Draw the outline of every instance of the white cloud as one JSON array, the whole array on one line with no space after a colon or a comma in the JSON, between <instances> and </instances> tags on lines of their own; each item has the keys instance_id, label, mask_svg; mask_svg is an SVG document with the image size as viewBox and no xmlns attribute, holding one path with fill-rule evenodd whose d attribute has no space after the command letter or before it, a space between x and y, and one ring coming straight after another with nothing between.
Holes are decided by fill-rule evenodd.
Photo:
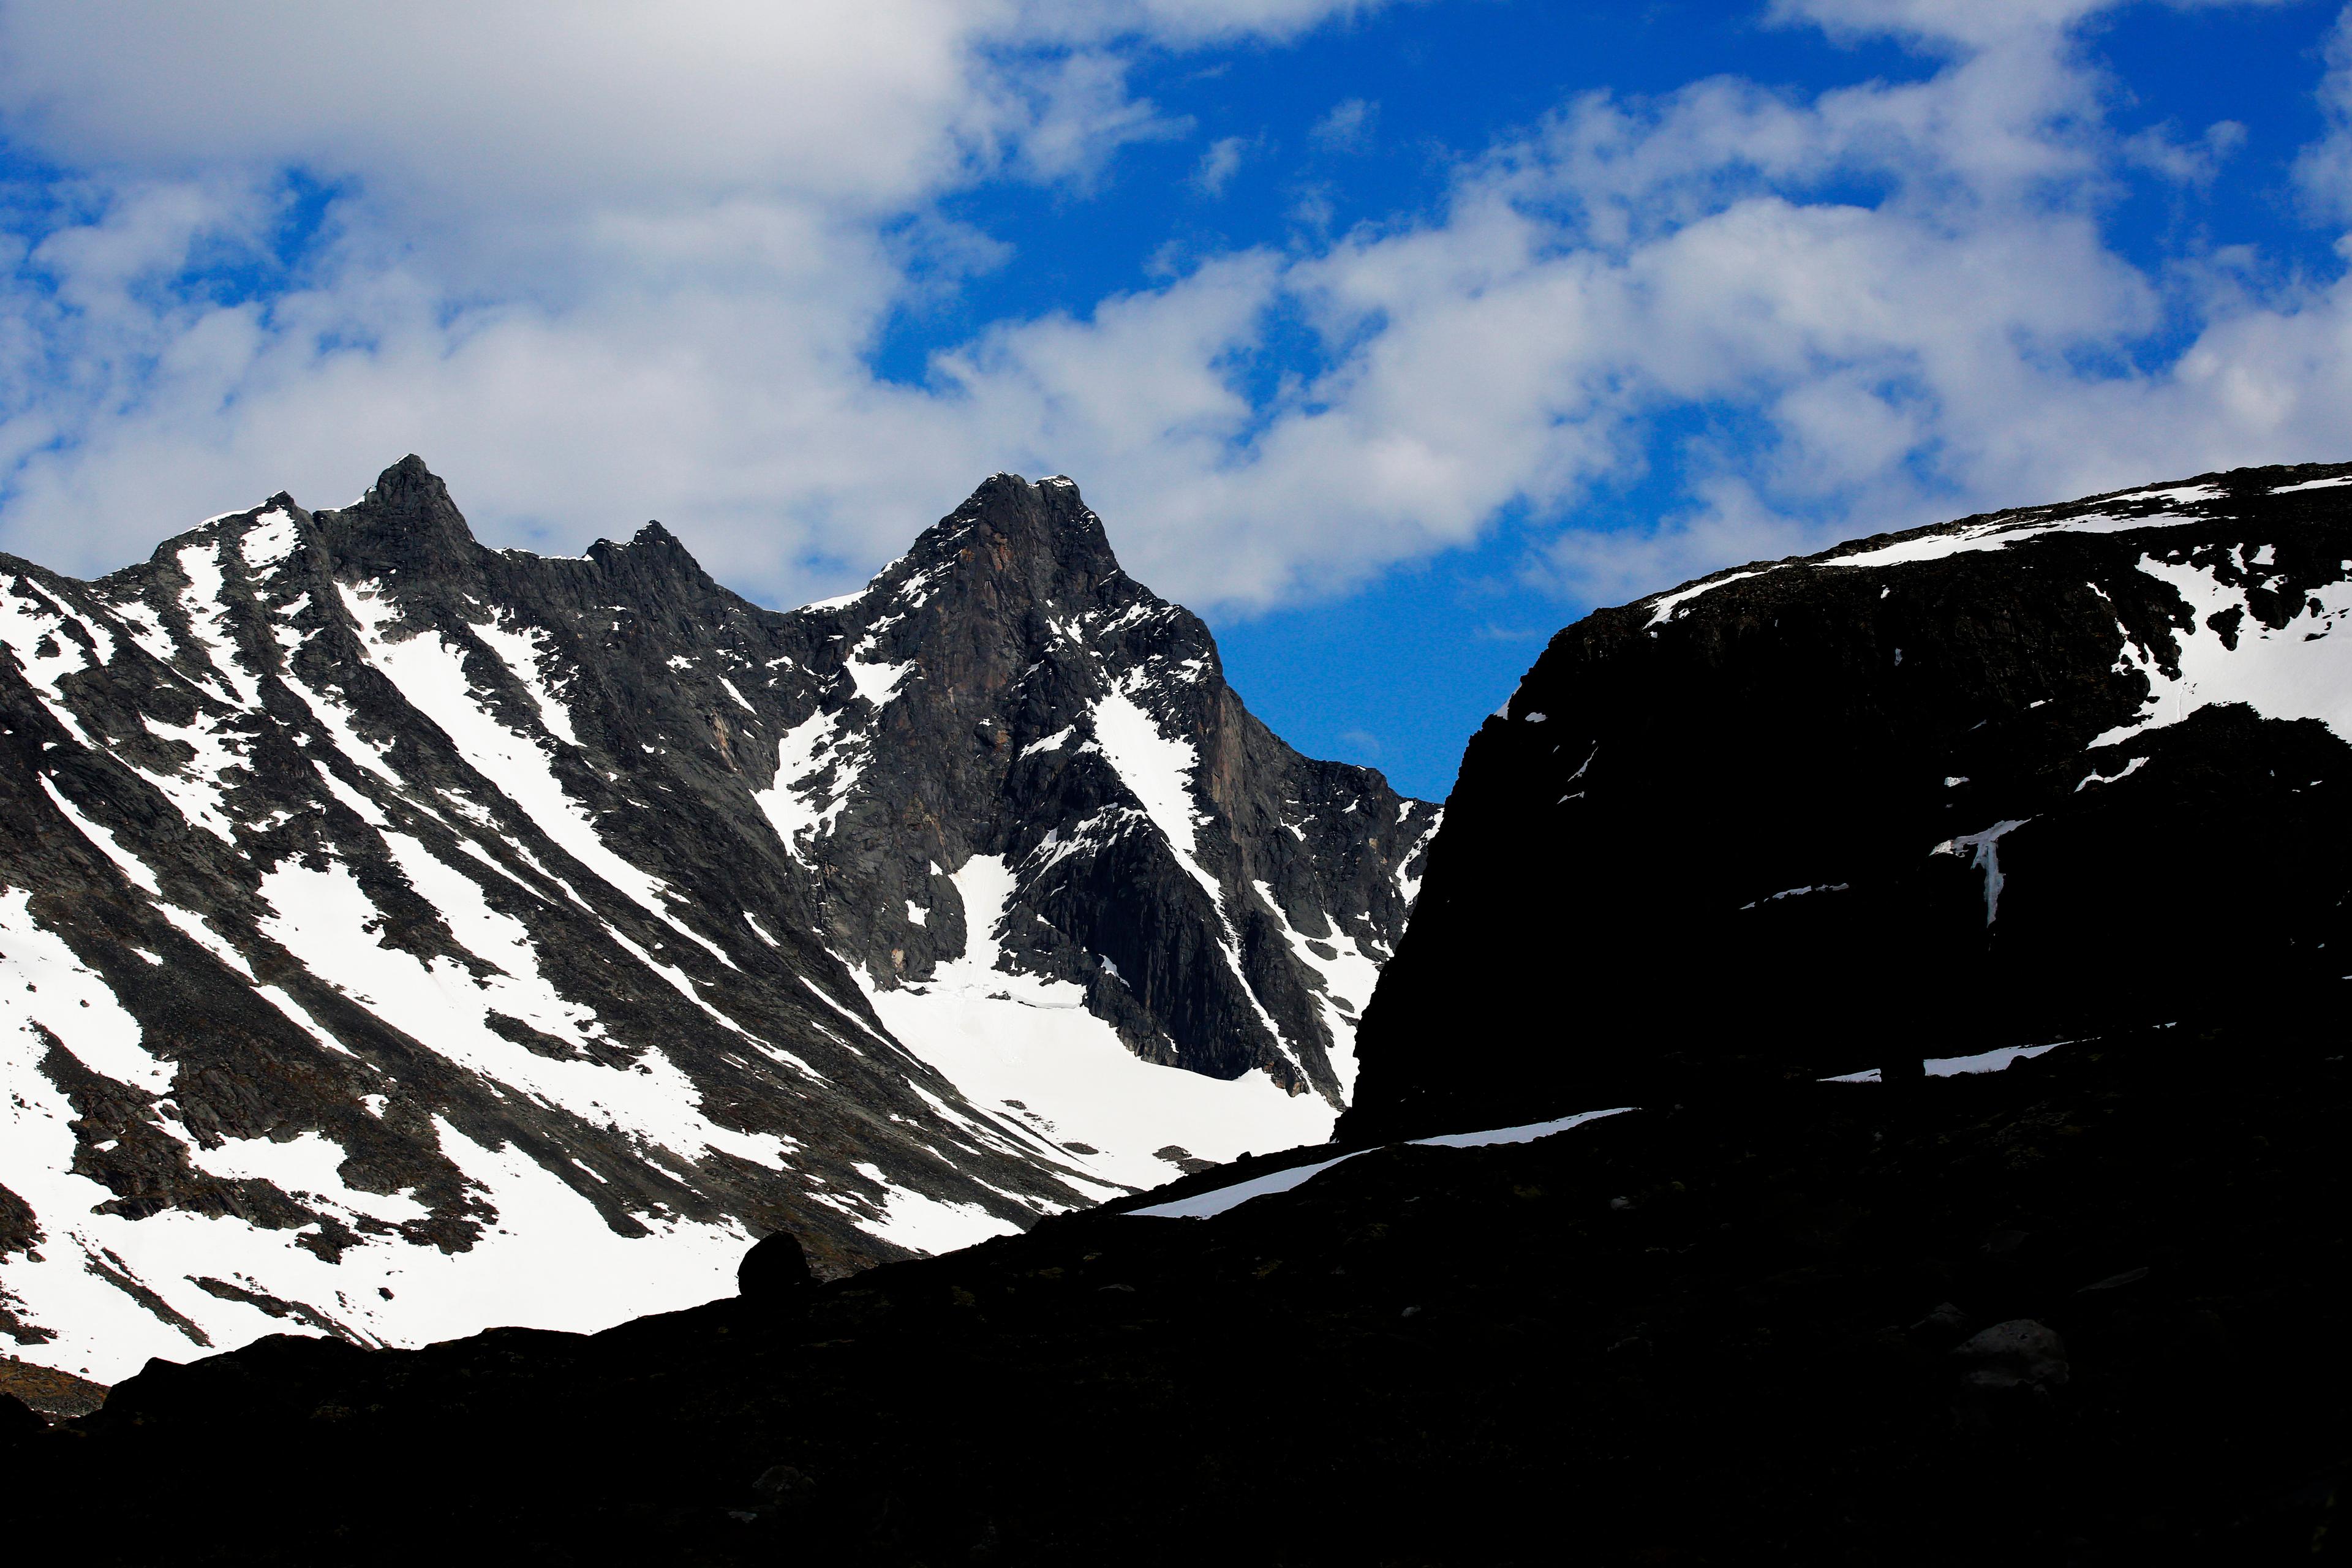
<instances>
[{"instance_id":1,"label":"white cloud","mask_svg":"<svg viewBox=\"0 0 2352 1568\"><path fill-rule=\"evenodd\" d=\"M2242 123L2226 120L2210 124L2196 142L2184 142L2177 138L2169 125L2150 128L2132 135L2122 143L2126 160L2182 185L2208 187L2219 174L2222 164L2244 146L2249 133Z\"/></svg>"},{"instance_id":2,"label":"white cloud","mask_svg":"<svg viewBox=\"0 0 2352 1568\"><path fill-rule=\"evenodd\" d=\"M2055 36L2100 12L2116 9L2119 0L1771 0L1770 15L1780 23L1818 25L1834 37L1861 37L1893 36L1940 46L1977 49L1995 47L2026 35ZM2180 10L2213 9L2234 5L2294 4L2297 0L2165 0Z\"/></svg>"},{"instance_id":3,"label":"white cloud","mask_svg":"<svg viewBox=\"0 0 2352 1568\"><path fill-rule=\"evenodd\" d=\"M1331 371L1265 409L1215 411L1202 397L1181 439L1161 432L1129 448L1105 428L1055 427L1071 467L1109 478L1092 491L1115 517L1170 542L1160 577L1243 602L1339 587L1385 563L1469 541L1507 506L1570 520L1600 485L1640 471L1650 419L1673 408L1710 407L1743 432L1738 443L1693 443L1676 455L1689 504L1652 530L1559 532L1541 565L1571 595L1629 597L1702 569L1992 506L2062 497L2210 466L2351 455L2342 398L2352 376L2352 295L2342 284L2263 298L2144 275L2105 247L2095 212L2117 163L2142 151L2102 127L2100 82L2060 37L2028 49L2011 27L1921 83L1848 89L1801 101L1734 81L1706 81L1645 108L1591 97L1466 172L1443 217L1416 228L1359 233L1265 278L1260 309L1301 304L1342 354ZM2186 352L2143 371L2128 368L2147 337L2179 309L2202 312L2204 329ZM1189 315L1192 304L1173 290L1127 313ZM1859 185L1884 193L1868 206L1830 194ZM1227 297L1228 332L1252 331ZM1000 383L973 395L1001 406Z\"/></svg>"},{"instance_id":4,"label":"white cloud","mask_svg":"<svg viewBox=\"0 0 2352 1568\"><path fill-rule=\"evenodd\" d=\"M1122 146L1137 142L1180 138L1191 132L1190 121L1163 116L1151 102L1129 98L1126 86L1127 62L1112 53L1087 50L1055 61L1035 98L1036 109L1021 140L1021 163L1035 177L1049 182L1066 180L1091 186Z\"/></svg>"},{"instance_id":5,"label":"white cloud","mask_svg":"<svg viewBox=\"0 0 2352 1568\"><path fill-rule=\"evenodd\" d=\"M1777 22L1816 25L1837 37L1900 36L1916 40L1981 48L2000 43L2022 32L2062 30L2111 4L2113 0L1774 0L1769 12Z\"/></svg>"},{"instance_id":6,"label":"white cloud","mask_svg":"<svg viewBox=\"0 0 2352 1568\"><path fill-rule=\"evenodd\" d=\"M1328 150L1349 152L1361 151L1370 145L1372 130L1378 117L1379 104L1360 98L1350 98L1337 104L1310 129L1309 136L1317 144Z\"/></svg>"},{"instance_id":7,"label":"white cloud","mask_svg":"<svg viewBox=\"0 0 2352 1568\"><path fill-rule=\"evenodd\" d=\"M2352 5L2339 15L2326 48L2326 69L2318 95L2327 129L2322 139L2305 149L2296 164L2296 178L2310 208L2325 220L2352 221Z\"/></svg>"},{"instance_id":8,"label":"white cloud","mask_svg":"<svg viewBox=\"0 0 2352 1568\"><path fill-rule=\"evenodd\" d=\"M1378 0L1136 0L1079 7L1037 0L825 0L660 8L585 0L552 27L541 5L427 0L398 7L320 7L300 0L233 0L195 10L163 0L94 0L77 6L0 5L0 121L17 143L73 172L66 219L36 246L0 252L0 543L76 570L115 565L190 518L289 486L316 500L352 493L381 461L414 447L446 469L487 532L567 545L661 512L750 589L788 596L807 585L804 556L865 561L998 464L999 446L946 402L877 384L862 357L889 315L1003 259L1003 242L939 217L936 197L991 176L1086 186L1127 143L1183 129L1126 89L1135 49L1288 37L1370 10ZM326 230L292 278L278 276L268 243L290 202L289 170L332 191Z\"/></svg>"},{"instance_id":9,"label":"white cloud","mask_svg":"<svg viewBox=\"0 0 2352 1568\"><path fill-rule=\"evenodd\" d=\"M1053 17L1064 26L1088 29L1094 36L1140 31L1177 44L1198 44L1243 37L1286 40L1333 20L1350 21L1382 8L1386 0L1115 0L1109 4L1070 5L1066 0L1035 0L1041 26Z\"/></svg>"},{"instance_id":10,"label":"white cloud","mask_svg":"<svg viewBox=\"0 0 2352 1568\"><path fill-rule=\"evenodd\" d=\"M1204 152L1192 175L1192 184L1202 195L1214 198L1222 196L1252 144L1250 138L1229 136L1214 141Z\"/></svg>"},{"instance_id":11,"label":"white cloud","mask_svg":"<svg viewBox=\"0 0 2352 1568\"><path fill-rule=\"evenodd\" d=\"M410 217L453 204L457 223L481 215L667 201L751 189L887 205L929 189L955 160L984 153L991 139L1013 129L1020 107L991 90L979 48L1008 23L1009 5L935 0L808 0L786 8L737 0L654 9L604 0L568 5L560 26L540 6L424 0L386 7L318 6L297 0L240 0L198 7L137 0L88 0L71 6L13 4L0 14L0 95L18 130L61 160L187 175L225 164L308 167L331 178L356 178Z\"/></svg>"},{"instance_id":12,"label":"white cloud","mask_svg":"<svg viewBox=\"0 0 2352 1568\"><path fill-rule=\"evenodd\" d=\"M597 9L523 73L509 10L422 7L388 14L253 4L201 27L172 5L0 10L0 115L76 176L73 221L0 262L0 543L69 569L116 564L195 518L288 487L315 505L341 502L402 451L425 452L488 536L564 550L661 515L725 582L788 600L875 565L994 468L1076 474L1139 577L1192 603L1260 604L1345 587L1393 563L1473 541L1510 506L1562 523L1530 565L1570 594L1627 597L1695 571L1991 505L2045 500L2229 462L2352 456L2352 288L2339 279L2263 294L2206 266L2147 276L2105 247L2095 218L2119 167L2167 158L2192 183L2225 144L2136 141L2107 128L2105 83L2067 31L2087 5L1812 0L1783 19L1901 33L1939 52L1932 77L1797 97L1717 79L1647 103L1590 96L1464 165L1443 213L1293 251L1215 254L1152 289L980 331L917 386L877 380L866 357L891 313L1004 260L1003 241L941 219L935 198L981 179L1100 180L1122 143L1171 128L1125 85L1133 49L1286 37L1358 7L1307 0L1066 6L866 0L774 11ZM1650 529L1600 533L1573 526L1590 498L1663 457L1677 465L1682 510ZM325 234L290 278L269 271L292 166L338 185ZM1320 333L1327 363L1256 400L1242 390L1281 318ZM1659 454L1652 422L1698 405L1741 436ZM2143 352L2152 331L2187 315L2195 341L2169 359ZM191 266L250 282L218 289L181 281ZM2325 91L2352 120L2340 54ZM88 26L130 40L118 53L89 47Z\"/></svg>"}]
</instances>

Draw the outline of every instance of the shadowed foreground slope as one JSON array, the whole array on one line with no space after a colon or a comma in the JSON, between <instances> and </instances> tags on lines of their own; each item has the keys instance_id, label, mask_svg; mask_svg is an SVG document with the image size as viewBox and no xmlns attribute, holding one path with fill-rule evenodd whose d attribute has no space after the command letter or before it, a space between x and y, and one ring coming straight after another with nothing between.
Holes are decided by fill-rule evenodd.
<instances>
[{"instance_id":1,"label":"shadowed foreground slope","mask_svg":"<svg viewBox=\"0 0 2352 1568\"><path fill-rule=\"evenodd\" d=\"M1911 1095L1874 1086L1815 1086L1738 1109L1636 1111L1518 1147L1388 1149L1211 1220L1153 1220L1097 1210L945 1258L887 1266L774 1305L730 1300L587 1337L509 1330L413 1352L288 1338L126 1382L100 1415L21 1441L8 1469L25 1486L57 1489L89 1562L392 1563L456 1544L526 1562L1181 1563L2072 1563L2309 1560L2345 1475L2351 1350L2341 1335L2347 1079L2339 1040L2284 1026L2080 1042L1995 1075L1932 1080ZM1957 1341L2020 1319L2053 1330L2063 1346L2034 1358L1955 1357Z\"/></svg>"}]
</instances>

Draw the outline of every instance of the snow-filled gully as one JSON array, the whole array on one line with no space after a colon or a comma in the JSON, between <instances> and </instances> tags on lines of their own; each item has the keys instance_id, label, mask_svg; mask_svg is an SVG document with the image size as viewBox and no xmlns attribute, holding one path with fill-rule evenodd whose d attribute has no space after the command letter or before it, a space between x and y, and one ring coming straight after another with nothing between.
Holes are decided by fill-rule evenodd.
<instances>
[{"instance_id":1,"label":"snow-filled gully","mask_svg":"<svg viewBox=\"0 0 2352 1568\"><path fill-rule=\"evenodd\" d=\"M962 903L969 946L962 957L942 963L924 986L882 989L857 972L871 1004L893 1036L957 1086L971 1103L1046 1141L1060 1160L1101 1180L1100 1196L1161 1184L1171 1173L1155 1151L1175 1144L1205 1160L1228 1160L1246 1149L1291 1147L1327 1138L1334 1113L1318 1098L1286 1094L1260 1068L1228 1081L1144 1061L1127 1047L1110 1025L1086 1009L1082 986L997 968L1004 921L1016 904L1017 877L1001 856L974 857L950 879Z\"/></svg>"},{"instance_id":2,"label":"snow-filled gully","mask_svg":"<svg viewBox=\"0 0 2352 1568\"><path fill-rule=\"evenodd\" d=\"M1585 1124L1639 1108L1620 1107L1583 1112L1548 1121L1491 1130L1434 1136L1356 1151L1324 1161L1267 1173L1232 1184L1154 1205L1125 1211L1129 1216L1163 1218L1213 1218L1255 1199L1292 1191L1328 1171L1361 1155L1396 1147L1470 1148L1524 1143L1570 1131ZM2008 1047L1960 1058L1927 1059L1926 1068L1927 1077L1956 1077L2001 1071L2015 1060L2036 1058L2067 1041L2030 1047ZM1822 1079L1824 1083L1878 1084L1883 1080L1879 1068Z\"/></svg>"},{"instance_id":3,"label":"snow-filled gully","mask_svg":"<svg viewBox=\"0 0 2352 1568\"><path fill-rule=\"evenodd\" d=\"M1320 1174L1361 1155L1390 1147L1432 1147L1464 1148L1523 1143L1562 1133L1601 1119L1623 1113L1635 1108L1621 1107L1584 1112L1540 1123L1411 1140L1402 1145L1385 1145L1352 1152L1324 1162L1274 1172L1202 1194L1127 1212L1131 1217L1212 1218L1254 1199L1294 1190Z\"/></svg>"}]
</instances>

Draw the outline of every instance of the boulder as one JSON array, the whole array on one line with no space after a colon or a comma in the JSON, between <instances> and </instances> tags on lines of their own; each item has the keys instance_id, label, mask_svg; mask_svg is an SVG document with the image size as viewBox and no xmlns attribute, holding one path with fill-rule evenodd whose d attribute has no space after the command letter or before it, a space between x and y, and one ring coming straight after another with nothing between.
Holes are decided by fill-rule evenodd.
<instances>
[{"instance_id":1,"label":"boulder","mask_svg":"<svg viewBox=\"0 0 2352 1568\"><path fill-rule=\"evenodd\" d=\"M2023 1386L2051 1390L2066 1384L2071 1373L2063 1342L2055 1331L2035 1321L2021 1319L2000 1323L1980 1331L1954 1349L1952 1355L1965 1363L1964 1384L1990 1390Z\"/></svg>"},{"instance_id":2,"label":"boulder","mask_svg":"<svg viewBox=\"0 0 2352 1568\"><path fill-rule=\"evenodd\" d=\"M756 1242L746 1253L738 1269L739 1293L749 1300L773 1300L793 1294L814 1282L802 1243L790 1232L779 1230Z\"/></svg>"}]
</instances>

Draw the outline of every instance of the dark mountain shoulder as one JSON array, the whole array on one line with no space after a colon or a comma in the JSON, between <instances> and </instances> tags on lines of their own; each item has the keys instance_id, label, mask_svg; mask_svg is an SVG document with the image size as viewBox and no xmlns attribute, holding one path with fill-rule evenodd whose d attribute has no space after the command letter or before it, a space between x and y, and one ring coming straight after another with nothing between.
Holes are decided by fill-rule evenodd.
<instances>
[{"instance_id":1,"label":"dark mountain shoulder","mask_svg":"<svg viewBox=\"0 0 2352 1568\"><path fill-rule=\"evenodd\" d=\"M1896 1019L1935 1057L2057 1038L2091 1026L2225 1015L2245 995L2248 975L2321 1006L2336 987L2352 853L2328 800L2352 780L2352 753L2309 706L2352 689L2352 663L2330 668L2352 590L2352 469L2310 467L2246 470L1859 542L1820 557L1748 567L1583 620L1556 637L1509 703L1472 741L1416 915L1366 1017L1363 1085L1341 1135L1358 1139L1488 1124L1878 1067Z\"/></svg>"}]
</instances>

